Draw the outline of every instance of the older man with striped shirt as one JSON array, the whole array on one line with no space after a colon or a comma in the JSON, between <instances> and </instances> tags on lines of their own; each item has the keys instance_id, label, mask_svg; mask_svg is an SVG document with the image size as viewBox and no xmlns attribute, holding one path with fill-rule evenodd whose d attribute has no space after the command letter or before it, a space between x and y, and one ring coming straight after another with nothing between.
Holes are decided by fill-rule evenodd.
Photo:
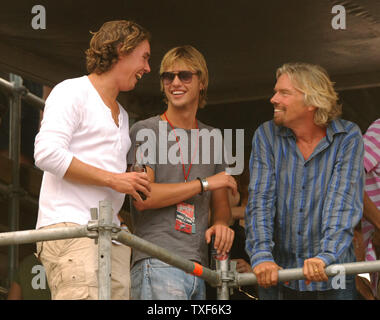
<instances>
[{"instance_id":1,"label":"older man with striped shirt","mask_svg":"<svg viewBox=\"0 0 380 320\"><path fill-rule=\"evenodd\" d=\"M252 267L259 283L259 298L264 299L354 299L356 290L353 276L346 276L345 283L340 284L339 288L334 288L334 282L326 276L324 268L330 264L351 262L356 261L352 241L354 228L362 216L364 181L363 156L364 149L361 132L357 125L351 122L339 119L342 107L337 104L338 97L326 71L321 67L304 63L292 63L284 65L277 70L277 80L271 102L274 107L274 119L261 125L254 134L250 162L251 181L249 187L249 199L246 212L246 249L250 257ZM306 280L291 281L285 284L278 283L278 270L285 268L299 268L302 267Z\"/></svg>"}]
</instances>

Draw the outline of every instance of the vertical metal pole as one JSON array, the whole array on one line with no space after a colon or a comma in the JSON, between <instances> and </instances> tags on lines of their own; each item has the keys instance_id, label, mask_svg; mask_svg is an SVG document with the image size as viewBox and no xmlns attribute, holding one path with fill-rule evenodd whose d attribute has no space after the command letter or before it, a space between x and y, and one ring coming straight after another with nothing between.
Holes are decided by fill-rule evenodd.
<instances>
[{"instance_id":1,"label":"vertical metal pole","mask_svg":"<svg viewBox=\"0 0 380 320\"><path fill-rule=\"evenodd\" d=\"M221 271L221 278L222 282L221 287L217 287L217 300L229 300L229 290L228 283L229 263L229 258L222 260L216 260L216 265L217 271Z\"/></svg>"},{"instance_id":2,"label":"vertical metal pole","mask_svg":"<svg viewBox=\"0 0 380 320\"><path fill-rule=\"evenodd\" d=\"M99 290L98 294L99 300L111 300L111 266L112 234L112 230L111 226L112 222L112 202L104 200L99 202L99 229L98 246L99 272L98 276Z\"/></svg>"},{"instance_id":3,"label":"vertical metal pole","mask_svg":"<svg viewBox=\"0 0 380 320\"><path fill-rule=\"evenodd\" d=\"M19 228L20 197L19 188L20 190L20 155L21 133L21 97L19 89L22 85L22 78L14 74L10 74L10 79L13 83L14 89L13 94L10 100L10 121L9 144L9 157L12 161L12 181L8 213L10 231L17 231ZM18 267L19 254L18 245L11 245L9 248L8 280L10 284Z\"/></svg>"}]
</instances>

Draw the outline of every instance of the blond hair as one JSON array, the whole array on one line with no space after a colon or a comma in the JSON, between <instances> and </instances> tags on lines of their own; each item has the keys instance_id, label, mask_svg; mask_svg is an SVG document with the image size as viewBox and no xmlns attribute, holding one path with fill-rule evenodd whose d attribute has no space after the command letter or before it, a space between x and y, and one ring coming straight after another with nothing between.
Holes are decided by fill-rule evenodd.
<instances>
[{"instance_id":1,"label":"blond hair","mask_svg":"<svg viewBox=\"0 0 380 320\"><path fill-rule=\"evenodd\" d=\"M96 32L91 32L93 36L90 42L90 47L86 51L86 59L87 69L89 73L96 72L94 73L101 74L110 70L114 64L118 61L120 55L125 55L131 52L144 40L150 40L150 36L149 32L135 22L123 20L119 20L115 21L111 21L104 23L100 29Z\"/></svg>"},{"instance_id":2,"label":"blond hair","mask_svg":"<svg viewBox=\"0 0 380 320\"><path fill-rule=\"evenodd\" d=\"M276 76L277 80L282 74L287 74L296 89L300 91L304 94L304 100L306 105L313 106L317 108L314 118L314 124L321 126L326 126L331 121L339 117L342 112L342 107L338 103L338 95L334 89L334 84L330 79L325 69L320 66L306 63L298 63L287 63L277 69Z\"/></svg>"},{"instance_id":3,"label":"blond hair","mask_svg":"<svg viewBox=\"0 0 380 320\"><path fill-rule=\"evenodd\" d=\"M178 62L183 62L190 68L197 72L201 83L203 84L203 88L200 92L198 108L203 108L206 104L207 91L208 87L209 80L208 71L207 65L204 57L198 50L188 44L183 46L175 47L167 52L164 56L161 62L160 71L160 75L171 67ZM162 79L161 82L161 91L164 92L164 87ZM165 96L164 99L165 103L167 103L167 99Z\"/></svg>"}]
</instances>

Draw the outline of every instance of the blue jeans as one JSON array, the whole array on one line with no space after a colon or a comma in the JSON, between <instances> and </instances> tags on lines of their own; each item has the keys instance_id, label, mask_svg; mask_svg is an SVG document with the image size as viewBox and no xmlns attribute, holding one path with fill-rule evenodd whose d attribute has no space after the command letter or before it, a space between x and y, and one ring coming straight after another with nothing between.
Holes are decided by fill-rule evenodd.
<instances>
[{"instance_id":1,"label":"blue jeans","mask_svg":"<svg viewBox=\"0 0 380 320\"><path fill-rule=\"evenodd\" d=\"M353 300L357 299L357 295L355 281L355 276L346 276L346 289L334 289L323 291L299 291L288 288L280 284L276 286L265 289L265 288L259 286L259 299L262 300Z\"/></svg>"},{"instance_id":2,"label":"blue jeans","mask_svg":"<svg viewBox=\"0 0 380 320\"><path fill-rule=\"evenodd\" d=\"M187 273L179 269L169 265L155 258L147 258L137 262L133 267L131 271L131 299L136 300L205 300L205 285L204 280L200 278Z\"/></svg>"}]
</instances>

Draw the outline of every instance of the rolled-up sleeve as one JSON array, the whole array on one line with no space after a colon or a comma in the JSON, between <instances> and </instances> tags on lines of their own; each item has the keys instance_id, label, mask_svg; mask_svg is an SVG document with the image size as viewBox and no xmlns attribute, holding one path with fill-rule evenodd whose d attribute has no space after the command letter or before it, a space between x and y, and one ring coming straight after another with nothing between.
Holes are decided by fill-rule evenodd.
<instances>
[{"instance_id":1,"label":"rolled-up sleeve","mask_svg":"<svg viewBox=\"0 0 380 320\"><path fill-rule=\"evenodd\" d=\"M70 142L75 131L80 121L80 111L78 107L78 103L72 95L68 95L62 86L58 86L53 89L46 101L43 117L40 130L35 139L35 152L34 150L35 165L42 170L62 178L65 174L73 158L73 154L70 150Z\"/></svg>"},{"instance_id":2,"label":"rolled-up sleeve","mask_svg":"<svg viewBox=\"0 0 380 320\"><path fill-rule=\"evenodd\" d=\"M246 250L250 258L251 266L254 267L258 264L265 261L274 261L272 251L274 245L273 240L273 230L276 198L275 187L275 180L274 159L268 131L268 127L261 126L255 132L252 143L252 150L249 163L250 173L249 196L245 214L246 228Z\"/></svg>"}]
</instances>

